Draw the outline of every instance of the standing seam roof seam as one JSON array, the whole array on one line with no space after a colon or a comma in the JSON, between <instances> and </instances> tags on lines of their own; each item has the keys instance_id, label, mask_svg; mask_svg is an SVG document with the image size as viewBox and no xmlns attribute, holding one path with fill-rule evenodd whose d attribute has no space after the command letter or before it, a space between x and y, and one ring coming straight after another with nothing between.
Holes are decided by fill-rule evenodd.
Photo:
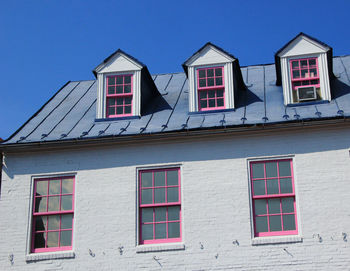
<instances>
[{"instance_id":1,"label":"standing seam roof seam","mask_svg":"<svg viewBox=\"0 0 350 271\"><path fill-rule=\"evenodd\" d=\"M342 60L342 57L339 57L345 72L347 78L349 83L350 83L350 78L345 65L344 64Z\"/></svg>"},{"instance_id":2,"label":"standing seam roof seam","mask_svg":"<svg viewBox=\"0 0 350 271\"><path fill-rule=\"evenodd\" d=\"M49 132L48 134L47 132L47 136L62 122L65 118L74 108L79 102L88 92L96 82L95 80L91 85L85 92L78 100L68 111L61 119Z\"/></svg>"},{"instance_id":3,"label":"standing seam roof seam","mask_svg":"<svg viewBox=\"0 0 350 271\"><path fill-rule=\"evenodd\" d=\"M51 115L53 111L57 109L63 102L76 88L80 83L79 81L78 84L72 88L72 90L63 98L59 104L50 111L47 115L30 133L25 136L25 138L29 137L47 118Z\"/></svg>"},{"instance_id":4,"label":"standing seam roof seam","mask_svg":"<svg viewBox=\"0 0 350 271\"><path fill-rule=\"evenodd\" d=\"M266 101L266 84L265 80L266 80L265 70L265 66L263 66L263 75L264 91L264 115L263 119L265 123L268 119L267 116Z\"/></svg>"},{"instance_id":5,"label":"standing seam roof seam","mask_svg":"<svg viewBox=\"0 0 350 271\"><path fill-rule=\"evenodd\" d=\"M247 91L245 91L244 94L244 106L243 117L241 119L243 123L244 124L247 119L246 117L247 97ZM248 90L249 76L249 67L247 67L246 78L246 82L247 88Z\"/></svg>"}]
</instances>

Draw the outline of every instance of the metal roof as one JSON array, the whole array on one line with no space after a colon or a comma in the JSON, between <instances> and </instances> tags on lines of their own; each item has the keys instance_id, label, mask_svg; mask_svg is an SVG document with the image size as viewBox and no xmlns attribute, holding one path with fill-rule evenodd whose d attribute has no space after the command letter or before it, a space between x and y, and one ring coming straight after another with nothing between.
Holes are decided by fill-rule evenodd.
<instances>
[{"instance_id":1,"label":"metal roof","mask_svg":"<svg viewBox=\"0 0 350 271\"><path fill-rule=\"evenodd\" d=\"M191 114L188 111L188 83L185 73L178 73L154 75L152 77L161 95L157 97L149 104L141 118L113 120L96 121L96 105L97 85L96 80L67 82L46 104L3 144L17 144L25 143L63 141L77 139L91 139L115 136L120 137L130 135L163 133L190 130L211 129L227 127L237 127L263 124L263 125L304 121L323 120L335 118L350 118L350 56L333 57L333 71L336 77L331 83L332 101L324 103L305 103L295 106L284 106L282 87L276 85L276 73L274 64L251 66L241 68L243 79L248 89L239 91L235 110L218 112L211 112Z\"/></svg>"}]
</instances>

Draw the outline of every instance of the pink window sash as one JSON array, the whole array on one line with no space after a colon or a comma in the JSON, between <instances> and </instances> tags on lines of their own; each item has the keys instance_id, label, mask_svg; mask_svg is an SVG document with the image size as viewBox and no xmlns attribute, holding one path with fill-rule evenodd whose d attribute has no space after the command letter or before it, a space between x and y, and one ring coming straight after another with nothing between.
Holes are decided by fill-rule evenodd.
<instances>
[{"instance_id":1,"label":"pink window sash","mask_svg":"<svg viewBox=\"0 0 350 271\"><path fill-rule=\"evenodd\" d=\"M292 87L295 91L296 90L300 87L316 86L314 87L316 88L320 88L320 80L319 71L318 58L316 57L309 57L311 58L294 59L290 59L289 64L290 62L290 68ZM310 77L310 74L307 78L294 78L293 75L293 71L297 70L298 72L299 70L300 77L301 77L301 70L306 70L310 73L310 69L309 60L313 60L314 59L315 61L315 67L317 71L317 76ZM316 84L311 84L311 81L310 83L306 85L296 86L294 87L293 83L300 82L310 81L313 80L318 80L318 83ZM302 69L301 66L300 62L306 60L308 64L306 69ZM297 61L299 62L299 67L295 69L293 69L292 64L292 62L294 62Z\"/></svg>"},{"instance_id":2,"label":"pink window sash","mask_svg":"<svg viewBox=\"0 0 350 271\"><path fill-rule=\"evenodd\" d=\"M139 244L151 244L166 243L181 242L182 238L182 223L181 219L182 215L181 206L181 187L180 168L164 168L160 169L155 169L145 170L139 171ZM168 209L166 212L166 221L156 222L155 219L155 212L153 211L153 222L146 222L142 223L142 209L147 208L168 207L171 206L179 206L180 210L179 211L179 220L174 220L168 221ZM168 237L168 223L179 223L180 231L180 236L175 238L155 239L155 224L166 224L166 234ZM154 192L155 188L165 188L165 203L142 204L141 192L144 190L152 189L152 201L154 201ZM176 171L178 175L178 185L167 185L167 174L165 174L165 186L154 186L154 172L164 172L171 171ZM142 226L147 224L153 224L153 239L149 240L143 240L142 235ZM170 187L178 187L178 202L167 202L167 189L166 189ZM147 172L152 172L152 186L142 189L141 182L141 174Z\"/></svg>"},{"instance_id":3,"label":"pink window sash","mask_svg":"<svg viewBox=\"0 0 350 271\"><path fill-rule=\"evenodd\" d=\"M119 75L107 76L106 81L106 114L107 118L121 117L130 116L132 115L133 107L133 75L131 74L122 74L124 75ZM117 114L113 114L109 115L108 112L108 99L113 98L128 98L126 97L131 97L131 109L130 113ZM108 82L108 78L114 77L115 78L119 77L123 77L123 91L124 89L125 84L124 81L125 80L124 77L126 76L130 76L131 78L131 89L130 93L109 94L108 93L108 86L109 86ZM123 101L123 113L125 110L125 104ZM118 85L116 84L116 82L114 86ZM114 107L117 108L117 106Z\"/></svg>"},{"instance_id":4,"label":"pink window sash","mask_svg":"<svg viewBox=\"0 0 350 271\"><path fill-rule=\"evenodd\" d=\"M62 246L46 248L35 248L35 233L42 233L46 234L49 232L59 232L58 246L60 243L60 239L61 235L60 233L64 231L72 231L71 241L71 245L73 242L74 216L75 196L74 198L75 192L75 176L63 176L65 177L42 178L38 178L34 180L34 189L33 204L32 219L31 252L33 253L48 252L63 251L72 249L72 244L71 246ZM36 202L36 198L41 198L45 197L60 196L59 205L61 208L61 197L65 195L72 195L72 210L55 211L39 212L35 212ZM69 229L61 229L61 217L60 220L60 225L58 230L49 230L47 229L43 231L35 231L36 217L41 216L63 215L65 214L72 214L72 227ZM39 197L35 196L37 190L36 187L38 182L41 181L62 180L65 179L73 179L73 189L72 194L62 194L62 181L61 181L60 186L60 194L49 195L49 189L50 185L48 183L47 190L47 195ZM47 236L45 242L45 246L47 246ZM48 208L48 206L45 207Z\"/></svg>"},{"instance_id":5,"label":"pink window sash","mask_svg":"<svg viewBox=\"0 0 350 271\"><path fill-rule=\"evenodd\" d=\"M257 237L278 236L289 235L294 235L298 234L298 226L295 196L294 173L292 159L281 159L277 160L268 160L252 162L250 164L251 188L252 202L252 206L254 222L254 236ZM266 204L266 214L262 215L255 215L255 200L260 199L265 199L266 201L274 198L279 198L280 200L280 213L273 214L269 214L269 207L267 202ZM281 223L282 231L257 232L256 225L256 217L267 217L267 222L268 230L270 230L269 216L281 216ZM295 220L295 230L283 230L283 215L289 215L293 213ZM294 212L290 213L283 213L281 198L293 198L293 202ZM266 162L277 162L277 177L266 177ZM291 178L293 193L281 193L281 188L280 179ZM265 195L254 195L254 180L265 180ZM267 180L278 179L279 194L268 194L267 189ZM290 162L291 176L279 176L279 163L285 161ZM264 164L264 174L265 178L253 178L253 164Z\"/></svg>"}]
</instances>

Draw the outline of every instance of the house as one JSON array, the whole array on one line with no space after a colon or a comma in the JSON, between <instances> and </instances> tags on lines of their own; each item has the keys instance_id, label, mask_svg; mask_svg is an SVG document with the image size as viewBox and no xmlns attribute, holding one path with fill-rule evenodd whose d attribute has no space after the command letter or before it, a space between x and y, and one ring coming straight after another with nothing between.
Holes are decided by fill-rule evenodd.
<instances>
[{"instance_id":1,"label":"house","mask_svg":"<svg viewBox=\"0 0 350 271\"><path fill-rule=\"evenodd\" d=\"M350 112L350 56L334 57L330 46L301 32L277 52L273 64L240 67L238 58L211 43L207 43L183 63L184 73L151 75L146 65L121 50L116 51L93 70L96 80L68 82L33 116L9 138L0 144L2 155L2 183L0 205L0 267L7 270L302 270L345 270L349 268L350 235L350 162L349 158Z\"/></svg>"}]
</instances>

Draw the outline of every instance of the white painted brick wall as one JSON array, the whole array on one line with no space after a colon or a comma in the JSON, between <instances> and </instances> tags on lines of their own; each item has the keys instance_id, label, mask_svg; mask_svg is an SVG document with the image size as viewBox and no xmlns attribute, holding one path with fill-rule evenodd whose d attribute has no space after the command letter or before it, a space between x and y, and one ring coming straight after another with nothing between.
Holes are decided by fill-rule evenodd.
<instances>
[{"instance_id":1,"label":"white painted brick wall","mask_svg":"<svg viewBox=\"0 0 350 271\"><path fill-rule=\"evenodd\" d=\"M350 270L350 161L349 152L350 128L326 128L319 130L306 129L292 132L273 132L247 135L225 136L158 143L119 145L91 149L6 155L3 173L2 192L0 202L0 270L236 270ZM247 168L247 158L295 154L294 163L296 188L303 242L252 246L251 241L250 207ZM136 194L136 167L162 165L168 163L180 163L182 176L183 235L185 250L142 253L136 253L137 218ZM29 262L25 260L31 197L30 184L32 175L77 172L76 179L74 245L75 259L57 259ZM349 234L348 242L343 241L342 233ZM119 246L123 246L123 255L119 254ZM13 264L8 258L13 254ZM317 238L317 234L322 237L322 242ZM240 245L232 244L235 239ZM90 256L89 249L95 256Z\"/></svg>"}]
</instances>

